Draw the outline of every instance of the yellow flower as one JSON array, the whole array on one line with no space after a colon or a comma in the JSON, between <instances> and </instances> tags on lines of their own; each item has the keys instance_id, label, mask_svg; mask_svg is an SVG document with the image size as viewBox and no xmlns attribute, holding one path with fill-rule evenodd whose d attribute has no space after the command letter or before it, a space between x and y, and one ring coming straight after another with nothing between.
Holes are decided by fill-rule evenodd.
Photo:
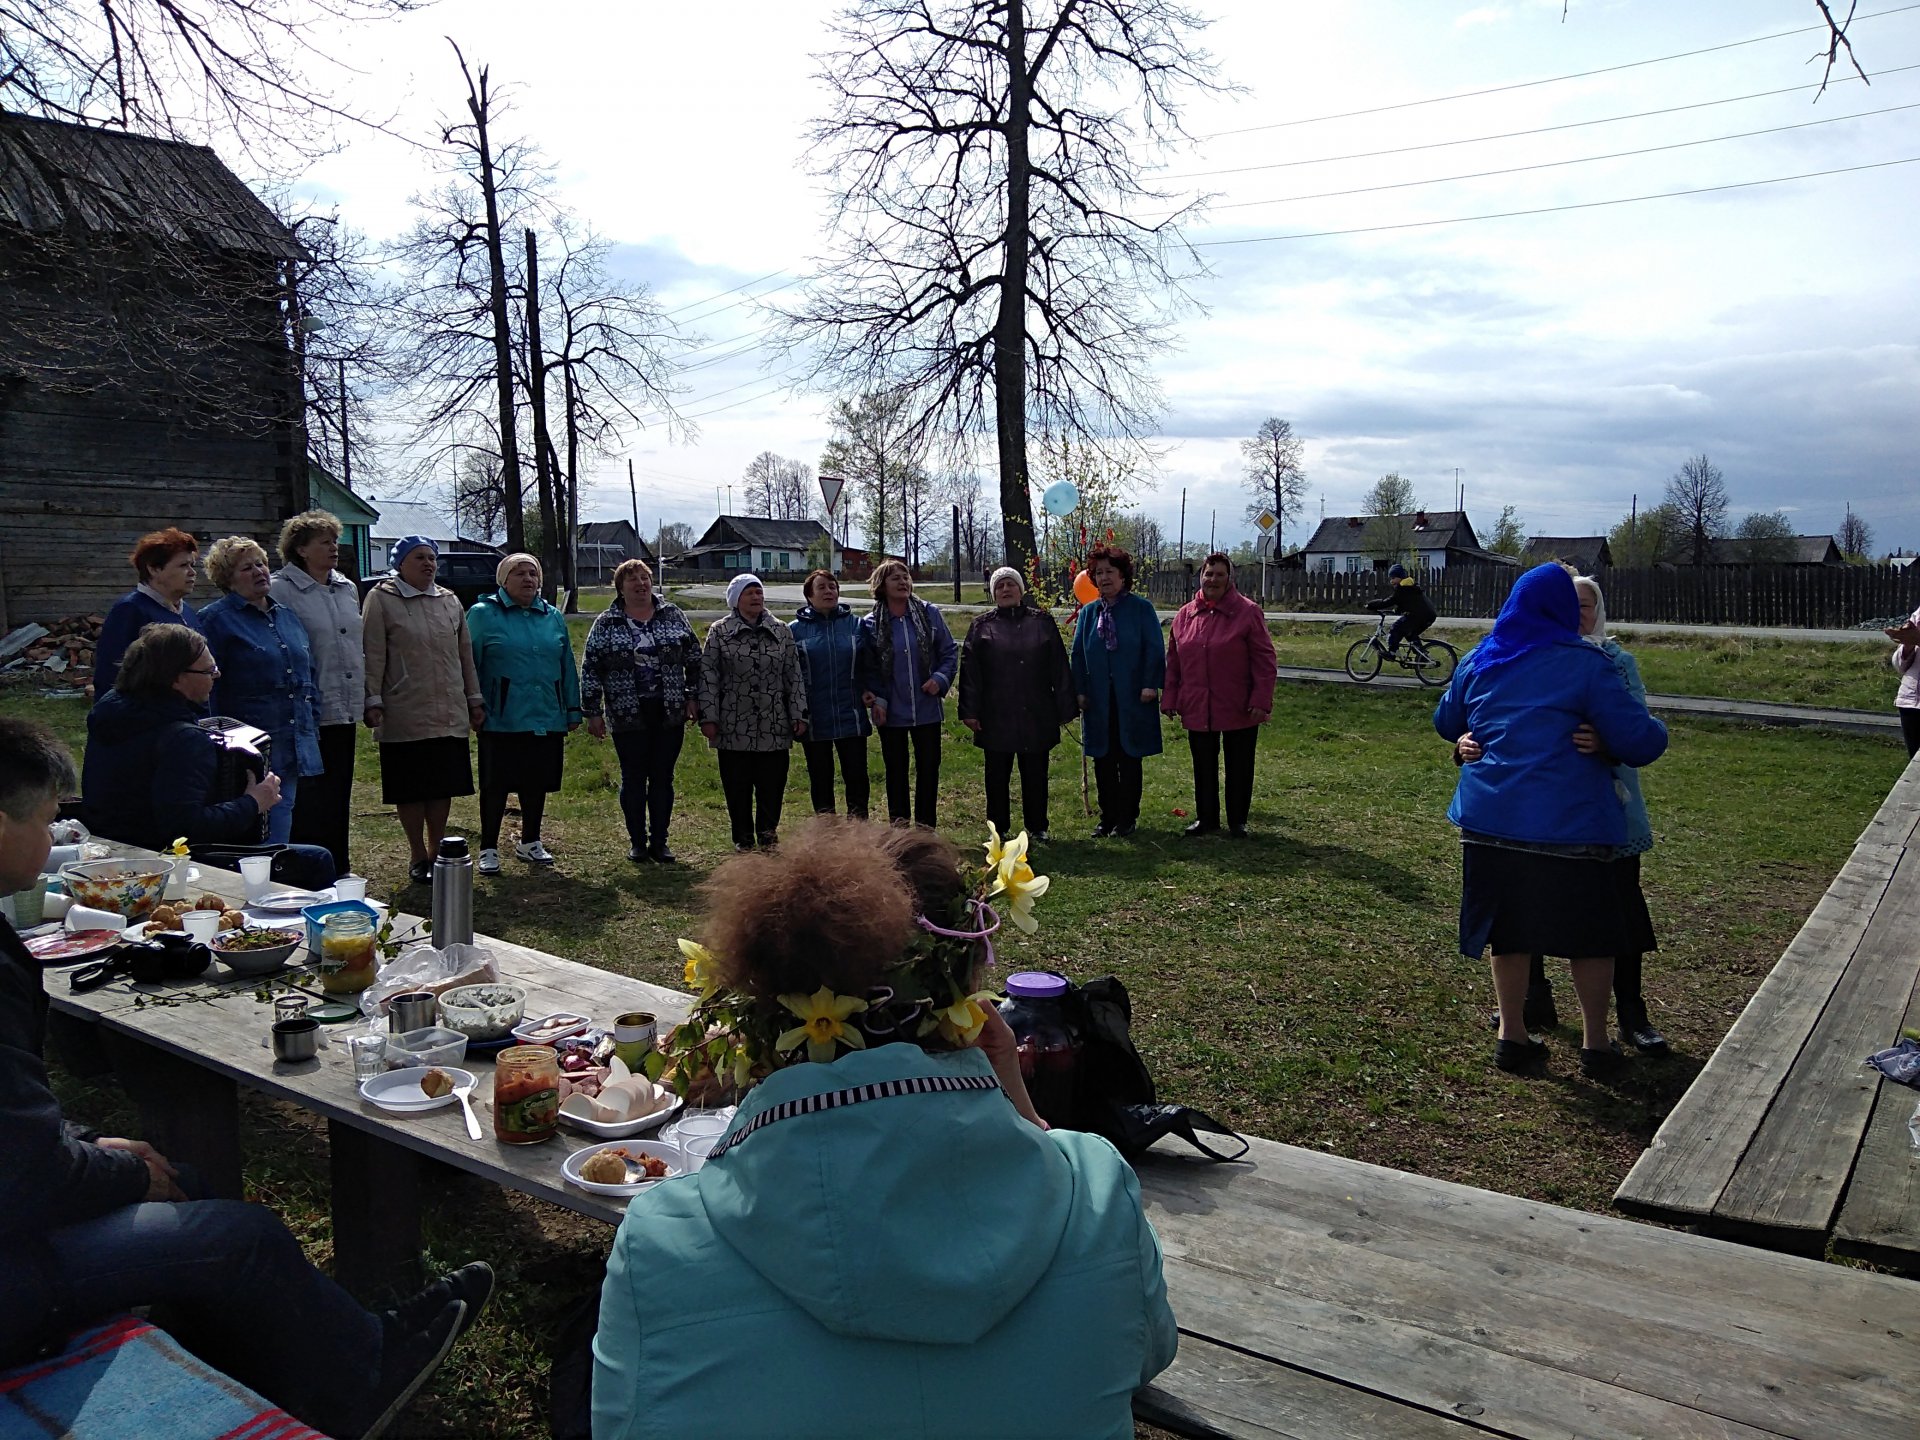
<instances>
[{"instance_id":1,"label":"yellow flower","mask_svg":"<svg viewBox=\"0 0 1920 1440\"><path fill-rule=\"evenodd\" d=\"M185 836L175 838L167 853L177 857L186 857L190 855L190 847Z\"/></svg>"},{"instance_id":2,"label":"yellow flower","mask_svg":"<svg viewBox=\"0 0 1920 1440\"><path fill-rule=\"evenodd\" d=\"M1048 876L1036 876L1023 855L1010 855L1002 860L988 897L1004 894L1008 901L1009 917L1017 928L1028 934L1036 933L1038 927L1032 913L1033 902L1048 891L1050 880Z\"/></svg>"},{"instance_id":3,"label":"yellow flower","mask_svg":"<svg viewBox=\"0 0 1920 1440\"><path fill-rule=\"evenodd\" d=\"M687 957L684 973L685 984L705 994L718 987L721 982L716 959L704 946L696 942L682 938L678 940L679 949Z\"/></svg>"},{"instance_id":4,"label":"yellow flower","mask_svg":"<svg viewBox=\"0 0 1920 1440\"><path fill-rule=\"evenodd\" d=\"M986 855L986 865L989 870L998 870L1007 857L1017 858L1025 856L1028 845L1028 838L1025 830L1016 836L1003 841L994 824L990 821L988 825L990 838L985 847Z\"/></svg>"},{"instance_id":5,"label":"yellow flower","mask_svg":"<svg viewBox=\"0 0 1920 1440\"><path fill-rule=\"evenodd\" d=\"M994 992L983 990L969 995L957 997L952 1005L935 1011L933 1017L942 1039L956 1048L966 1048L974 1043L987 1020L986 1005L997 1003L999 998Z\"/></svg>"},{"instance_id":6,"label":"yellow flower","mask_svg":"<svg viewBox=\"0 0 1920 1440\"><path fill-rule=\"evenodd\" d=\"M844 1022L849 1016L868 1007L863 999L836 995L825 985L809 997L797 994L779 996L780 1003L802 1021L801 1025L782 1033L776 1041L776 1048L781 1054L793 1050L805 1039L808 1046L808 1058L815 1063L829 1063L834 1059L836 1044L843 1043L854 1049L864 1049L864 1036Z\"/></svg>"}]
</instances>

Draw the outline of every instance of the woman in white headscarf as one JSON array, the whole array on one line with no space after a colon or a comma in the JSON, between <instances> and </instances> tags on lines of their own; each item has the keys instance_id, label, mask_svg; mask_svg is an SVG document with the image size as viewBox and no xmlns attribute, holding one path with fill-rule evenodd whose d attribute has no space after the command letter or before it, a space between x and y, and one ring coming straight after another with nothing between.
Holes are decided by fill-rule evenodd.
<instances>
[{"instance_id":1,"label":"woman in white headscarf","mask_svg":"<svg viewBox=\"0 0 1920 1440\"><path fill-rule=\"evenodd\" d=\"M700 730L716 752L736 850L776 844L792 743L807 730L808 696L799 651L789 627L768 615L762 582L753 574L736 575L727 588L728 615L709 629L702 658L698 705Z\"/></svg>"}]
</instances>

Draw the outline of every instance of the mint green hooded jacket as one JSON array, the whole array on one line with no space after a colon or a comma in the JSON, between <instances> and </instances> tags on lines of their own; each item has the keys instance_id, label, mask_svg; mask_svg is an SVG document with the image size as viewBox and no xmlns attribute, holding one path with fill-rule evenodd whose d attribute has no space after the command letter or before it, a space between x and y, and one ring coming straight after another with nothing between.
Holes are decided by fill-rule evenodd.
<instances>
[{"instance_id":1,"label":"mint green hooded jacket","mask_svg":"<svg viewBox=\"0 0 1920 1440\"><path fill-rule=\"evenodd\" d=\"M594 1440L701 1435L799 1440L809 1437L1132 1437L1131 1393L1172 1362L1177 1342L1157 1238L1142 1212L1136 1176L1103 1138L1029 1125L997 1088L888 1096L792 1116L753 1131L690 1177L667 1181L635 1197L613 1243L594 1348ZM729 1135L782 1103L900 1079L993 1077L980 1051L931 1055L910 1044L891 1044L777 1072L748 1093Z\"/></svg>"}]
</instances>

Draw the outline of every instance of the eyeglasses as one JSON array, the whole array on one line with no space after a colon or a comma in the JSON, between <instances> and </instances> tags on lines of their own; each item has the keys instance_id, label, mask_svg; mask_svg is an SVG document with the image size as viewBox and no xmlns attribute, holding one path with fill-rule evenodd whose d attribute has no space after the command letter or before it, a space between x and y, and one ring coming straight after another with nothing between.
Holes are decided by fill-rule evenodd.
<instances>
[{"instance_id":1,"label":"eyeglasses","mask_svg":"<svg viewBox=\"0 0 1920 1440\"><path fill-rule=\"evenodd\" d=\"M206 668L196 667L188 667L185 673L189 673L199 675L218 676L221 672L217 664L210 664Z\"/></svg>"}]
</instances>

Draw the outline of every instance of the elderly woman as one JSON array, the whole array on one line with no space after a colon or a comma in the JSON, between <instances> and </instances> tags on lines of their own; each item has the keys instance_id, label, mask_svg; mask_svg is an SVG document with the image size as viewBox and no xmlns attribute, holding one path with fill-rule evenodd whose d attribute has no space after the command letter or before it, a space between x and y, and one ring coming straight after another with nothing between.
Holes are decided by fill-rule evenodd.
<instances>
[{"instance_id":1,"label":"elderly woman","mask_svg":"<svg viewBox=\"0 0 1920 1440\"><path fill-rule=\"evenodd\" d=\"M280 799L268 817L267 842L278 844L290 841L294 808L302 776L318 775L323 768L318 731L319 698L314 684L309 635L298 614L272 600L269 563L265 550L251 539L234 535L215 543L207 558L208 574L224 594L201 612L202 627L218 670L211 695L214 712L258 727L271 737L271 764L282 785Z\"/></svg>"},{"instance_id":2,"label":"elderly woman","mask_svg":"<svg viewBox=\"0 0 1920 1440\"><path fill-rule=\"evenodd\" d=\"M128 647L147 624L180 624L199 632L201 626L195 611L184 602L194 587L199 560L198 543L188 532L171 527L144 535L128 558L138 576L135 588L113 604L107 612L95 650L94 689L96 699L105 697L115 685L118 666Z\"/></svg>"},{"instance_id":3,"label":"elderly woman","mask_svg":"<svg viewBox=\"0 0 1920 1440\"><path fill-rule=\"evenodd\" d=\"M564 616L541 596L543 573L535 556L521 551L504 557L496 568L497 590L480 598L468 611L468 626L487 716L479 740L481 846L477 870L488 875L500 873L499 838L509 793L519 795L522 833L513 850L517 859L544 867L556 863L541 838L546 797L562 786L565 736L582 724L581 690L571 639Z\"/></svg>"},{"instance_id":4,"label":"elderly woman","mask_svg":"<svg viewBox=\"0 0 1920 1440\"><path fill-rule=\"evenodd\" d=\"M395 542L388 557L392 573L369 590L362 612L366 684L364 719L379 740L383 803L394 804L410 849L409 878L416 884L431 879L431 863L446 829L452 798L474 793L468 734L486 721L465 611L456 595L435 583L439 550L430 538L414 535Z\"/></svg>"},{"instance_id":5,"label":"elderly woman","mask_svg":"<svg viewBox=\"0 0 1920 1440\"><path fill-rule=\"evenodd\" d=\"M1003 837L1011 833L1010 777L1017 760L1020 773L1023 823L1030 841L1048 840L1048 790L1050 751L1058 744L1060 729L1076 712L1074 690L1064 643L1054 617L1029 601L1019 570L1009 566L994 570L989 581L995 610L975 618L962 646L957 699L958 716L984 754L987 819Z\"/></svg>"},{"instance_id":6,"label":"elderly woman","mask_svg":"<svg viewBox=\"0 0 1920 1440\"><path fill-rule=\"evenodd\" d=\"M763 587L757 576L744 573L730 580L726 594L730 613L709 628L702 659L698 703L700 732L715 749L736 851L776 844L792 742L807 731L807 684L792 632L767 613Z\"/></svg>"},{"instance_id":7,"label":"elderly woman","mask_svg":"<svg viewBox=\"0 0 1920 1440\"><path fill-rule=\"evenodd\" d=\"M1158 706L1166 670L1165 649L1157 614L1151 601L1132 593L1133 561L1127 550L1104 544L1089 552L1087 569L1099 595L1077 614L1071 665L1082 719L1082 746L1094 761L1100 816L1092 837L1132 835L1137 827L1143 787L1142 758L1160 753L1162 746Z\"/></svg>"},{"instance_id":8,"label":"elderly woman","mask_svg":"<svg viewBox=\"0 0 1920 1440\"><path fill-rule=\"evenodd\" d=\"M1245 838L1250 811L1257 735L1271 713L1276 675L1275 651L1262 609L1235 588L1230 558L1217 551L1203 563L1199 593L1176 613L1170 629L1162 710L1180 718L1187 732L1194 774L1196 819L1185 828L1188 836L1210 835L1221 830L1220 759L1225 754L1226 823L1231 836Z\"/></svg>"},{"instance_id":9,"label":"elderly woman","mask_svg":"<svg viewBox=\"0 0 1920 1440\"><path fill-rule=\"evenodd\" d=\"M871 687L861 699L871 706L880 735L890 819L899 822L911 821L932 828L936 823L944 696L954 683L958 651L939 608L914 596L911 575L903 560L886 560L873 571L869 584L875 602L862 623ZM909 745L912 752L913 778L909 788Z\"/></svg>"},{"instance_id":10,"label":"elderly woman","mask_svg":"<svg viewBox=\"0 0 1920 1440\"><path fill-rule=\"evenodd\" d=\"M1645 766L1665 752L1667 731L1630 692L1609 656L1580 638L1580 603L1571 577L1558 565L1541 565L1517 581L1488 636L1462 662L1434 712L1435 731L1457 745L1468 735L1483 750L1476 762L1462 765L1448 817L1461 831L1464 855L1459 949L1471 959L1491 950L1491 968L1501 1014L1494 1064L1513 1073L1539 1069L1547 1048L1527 1035L1524 1010L1531 954L1568 955L1583 1016L1581 1071L1597 1079L1618 1074L1623 1058L1606 1033L1615 957L1634 944L1612 860L1629 839L1625 809L1615 789L1612 765ZM1572 742L1581 726L1590 726L1603 759Z\"/></svg>"},{"instance_id":11,"label":"elderly woman","mask_svg":"<svg viewBox=\"0 0 1920 1440\"><path fill-rule=\"evenodd\" d=\"M1889 659L1893 669L1900 677L1895 702L1910 760L1920 749L1920 662L1920 609L1916 609L1903 625L1889 628L1883 632L1896 645Z\"/></svg>"},{"instance_id":12,"label":"elderly woman","mask_svg":"<svg viewBox=\"0 0 1920 1440\"><path fill-rule=\"evenodd\" d=\"M613 1241L594 1346L593 1433L597 1440L634 1440L650 1434L1132 1437L1131 1394L1173 1360L1177 1338L1157 1239L1143 1214L1136 1177L1103 1138L1040 1126L1025 1091L1011 1032L989 1005L964 1031L950 1021L924 1035L881 998L905 990L901 972L950 992L978 984L971 954L927 945L917 893L946 871L934 923L952 926L962 893L958 854L937 835L816 816L783 852L730 859L706 885L705 941L728 991L743 998L750 1028L771 1036L818 1013L783 1051L768 1045L772 1070L747 1093L725 1137L701 1170L636 1197Z\"/></svg>"},{"instance_id":13,"label":"elderly woman","mask_svg":"<svg viewBox=\"0 0 1920 1440\"><path fill-rule=\"evenodd\" d=\"M270 592L274 601L298 617L307 631L318 709L319 773L304 773L293 810L292 839L328 848L342 874L350 872L350 821L357 729L364 704L364 652L359 595L355 583L337 570L341 521L325 510L310 510L286 520L276 543L283 567L273 574Z\"/></svg>"},{"instance_id":14,"label":"elderly woman","mask_svg":"<svg viewBox=\"0 0 1920 1440\"><path fill-rule=\"evenodd\" d=\"M808 734L802 743L814 813L831 813L835 807L835 763L837 757L846 793L847 814L866 817L870 794L867 737L872 729L862 697L872 690L870 654L861 642L862 622L841 599L839 581L829 570L815 569L803 583L804 603L789 626L800 652L808 687Z\"/></svg>"},{"instance_id":15,"label":"elderly woman","mask_svg":"<svg viewBox=\"0 0 1920 1440\"><path fill-rule=\"evenodd\" d=\"M643 560L629 559L617 566L613 578L614 600L593 622L586 640L581 669L581 707L590 733L598 740L611 732L621 774L620 802L629 839L629 861L668 864L675 860L667 842L674 801L674 774L688 721L696 717L699 678L697 638L682 610L656 595L652 572Z\"/></svg>"}]
</instances>

